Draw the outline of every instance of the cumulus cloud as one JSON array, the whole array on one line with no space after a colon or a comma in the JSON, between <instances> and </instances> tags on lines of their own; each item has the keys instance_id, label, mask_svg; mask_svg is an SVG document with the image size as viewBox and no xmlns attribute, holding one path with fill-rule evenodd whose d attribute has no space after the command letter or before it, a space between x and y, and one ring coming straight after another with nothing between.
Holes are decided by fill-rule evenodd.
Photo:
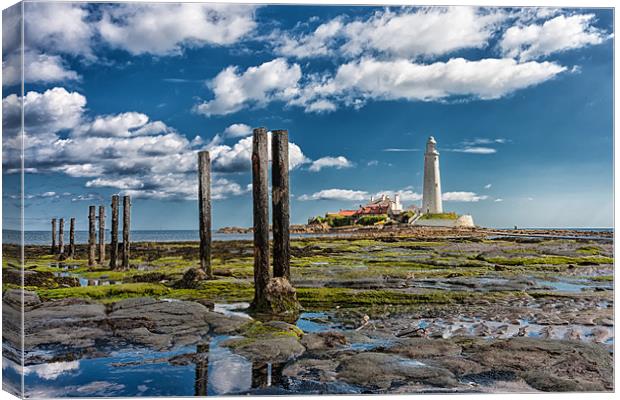
<instances>
[{"instance_id":1,"label":"cumulus cloud","mask_svg":"<svg viewBox=\"0 0 620 400\"><path fill-rule=\"evenodd\" d=\"M24 80L30 83L53 82L76 80L80 79L80 76L74 71L67 68L63 59L57 55L51 55L38 53L34 51L29 50L24 52L24 61L23 65L24 71ZM3 62L3 86L19 84L22 78L22 68L21 55L18 53L10 53Z\"/></svg>"},{"instance_id":2,"label":"cumulus cloud","mask_svg":"<svg viewBox=\"0 0 620 400\"><path fill-rule=\"evenodd\" d=\"M299 64L290 64L282 57L242 71L233 66L227 67L208 83L214 95L214 99L195 105L194 110L207 116L229 114L251 106L264 106L272 101L283 101L289 106L301 106L308 112L328 112L336 110L338 103L359 109L369 100L442 101L455 98L490 100L506 96L518 90L537 85L565 71L566 67L547 61L542 62L532 61L520 63L511 58L495 59L483 59L474 61L458 58L426 64L413 62L405 59L386 61L370 58L365 58L340 65L334 76L327 75L323 76L311 75L303 79Z\"/></svg>"},{"instance_id":3,"label":"cumulus cloud","mask_svg":"<svg viewBox=\"0 0 620 400\"><path fill-rule=\"evenodd\" d=\"M454 192L446 192L442 194L442 201L467 202L477 202L481 200L485 200L489 197L485 195L479 195L473 192L459 191Z\"/></svg>"},{"instance_id":4,"label":"cumulus cloud","mask_svg":"<svg viewBox=\"0 0 620 400\"><path fill-rule=\"evenodd\" d=\"M212 80L208 83L208 87L213 91L214 99L195 106L194 111L207 116L229 114L251 105L262 106L274 100L287 100L297 93L297 85L302 75L301 69L298 64L289 64L285 58L278 58L257 66L250 67L240 72L238 67L230 66L222 71Z\"/></svg>"},{"instance_id":5,"label":"cumulus cloud","mask_svg":"<svg viewBox=\"0 0 620 400\"><path fill-rule=\"evenodd\" d=\"M323 157L313 161L309 168L310 171L314 172L318 172L324 168L337 168L335 169L349 168L353 166L353 163L344 156L332 157Z\"/></svg>"},{"instance_id":6,"label":"cumulus cloud","mask_svg":"<svg viewBox=\"0 0 620 400\"><path fill-rule=\"evenodd\" d=\"M595 18L594 14L577 14L575 15L559 15L542 23L534 23L527 25L510 27L504 33L499 43L499 47L504 55L522 60L534 59L554 53L601 43L611 36L605 32L593 26Z\"/></svg>"},{"instance_id":7,"label":"cumulus cloud","mask_svg":"<svg viewBox=\"0 0 620 400\"><path fill-rule=\"evenodd\" d=\"M93 24L88 21L89 13L87 5L76 3L42 2L29 2L24 4L27 21L25 25L25 38L27 48L43 49L48 52L67 54L89 58L94 58L91 42L95 32Z\"/></svg>"},{"instance_id":8,"label":"cumulus cloud","mask_svg":"<svg viewBox=\"0 0 620 400\"><path fill-rule=\"evenodd\" d=\"M333 188L319 191L312 194L305 194L298 197L298 200L302 201L321 200L359 201L369 201L371 197L377 198L383 195L389 196L392 200L397 193L401 196L401 201L418 201L422 199L422 195L418 193L414 192L409 189L405 189L396 191L390 190L385 190L374 193L360 190L340 189Z\"/></svg>"},{"instance_id":9,"label":"cumulus cloud","mask_svg":"<svg viewBox=\"0 0 620 400\"><path fill-rule=\"evenodd\" d=\"M181 199L195 199L197 195L196 174L196 144L160 121L152 121L144 114L132 112L90 118L85 114L86 98L81 94L57 87L43 92L28 92L24 99L26 147L24 151L28 170L33 173L42 172L55 172L78 178L92 178L84 185L89 188L113 188L141 197ZM22 143L19 136L21 111L20 107L21 99L14 94L3 98L3 164L8 171L20 165L19 152ZM245 193L247 188L214 174L213 194L215 199ZM300 155L301 151L298 147L292 151L293 156ZM84 200L76 197L74 201Z\"/></svg>"},{"instance_id":10,"label":"cumulus cloud","mask_svg":"<svg viewBox=\"0 0 620 400\"><path fill-rule=\"evenodd\" d=\"M483 187L486 189L490 189L492 186L492 184L488 183L490 184L487 184Z\"/></svg>"},{"instance_id":11,"label":"cumulus cloud","mask_svg":"<svg viewBox=\"0 0 620 400\"><path fill-rule=\"evenodd\" d=\"M223 133L225 137L230 138L244 137L251 135L253 131L250 126L242 123L237 123L229 126L225 129Z\"/></svg>"},{"instance_id":12,"label":"cumulus cloud","mask_svg":"<svg viewBox=\"0 0 620 400\"><path fill-rule=\"evenodd\" d=\"M153 121L145 114L137 112L90 116L86 112L86 99L81 93L68 91L64 88L56 87L42 92L28 92L24 99L26 146L24 150L27 172L32 173L56 172L75 178L87 178L85 188L112 188L134 196L162 199L195 199L197 195L196 174L197 163L196 152L203 149L210 151L213 173L212 195L215 200L247 193L250 188L221 175L228 173L250 172L251 166L252 137L240 135L250 129L248 125L238 124L229 126L227 133L234 136L239 135L236 142L225 145L220 134L206 144L199 138L189 139L161 121ZM3 98L3 166L7 172L18 172L21 162L20 157L22 142L20 137L21 99L14 94ZM312 162L297 144L289 142L289 166L291 170ZM344 157L321 157L312 164L317 171L327 167L344 168L351 163ZM271 131L268 135L268 151L271 156Z\"/></svg>"},{"instance_id":13,"label":"cumulus cloud","mask_svg":"<svg viewBox=\"0 0 620 400\"><path fill-rule=\"evenodd\" d=\"M213 170L221 172L235 172L246 171L251 169L252 137L246 137L241 139L232 146L218 143L218 142L208 145L207 148L210 152L212 162ZM303 153L300 147L293 142L289 142L289 168L294 169L303 164L311 162ZM268 149L269 159L271 162L271 148L272 134L268 131Z\"/></svg>"},{"instance_id":14,"label":"cumulus cloud","mask_svg":"<svg viewBox=\"0 0 620 400\"><path fill-rule=\"evenodd\" d=\"M209 45L219 46L233 44L254 30L256 23L254 19L255 7L246 5L185 3L179 4L156 4L134 3L111 6L105 8L101 19L97 24L98 31L104 41L114 47L123 49L135 55L141 54L168 55L180 54L184 47L195 47Z\"/></svg>"},{"instance_id":15,"label":"cumulus cloud","mask_svg":"<svg viewBox=\"0 0 620 400\"><path fill-rule=\"evenodd\" d=\"M436 56L450 53L460 49L484 47L502 22L507 16L505 12L494 9L485 9L473 7L425 7L416 9L402 8L395 11L388 9L376 12L368 18L346 22L344 16L340 16L318 26L313 32L297 34L286 33L275 37L276 46L275 51L282 55L299 58L340 55L354 57L364 54L382 54L396 57L413 58L421 56Z\"/></svg>"},{"instance_id":16,"label":"cumulus cloud","mask_svg":"<svg viewBox=\"0 0 620 400\"><path fill-rule=\"evenodd\" d=\"M342 189L326 189L314 193L310 195L302 195L297 198L301 201L318 200L332 200L355 201L361 201L369 198L369 194L365 191Z\"/></svg>"},{"instance_id":17,"label":"cumulus cloud","mask_svg":"<svg viewBox=\"0 0 620 400\"><path fill-rule=\"evenodd\" d=\"M92 42L94 31L92 26L87 20L89 14L87 8L80 4L36 2L29 2L24 4L24 10L27 17L27 22L24 26L24 50L23 67L24 79L29 82L38 83L48 83L80 79L79 75L68 67L66 62L61 55L72 56L91 61L95 59L92 49ZM19 46L21 31L19 22L20 18L17 7L12 7L10 12L3 12L3 86L14 85L21 83L22 64L21 50Z\"/></svg>"},{"instance_id":18,"label":"cumulus cloud","mask_svg":"<svg viewBox=\"0 0 620 400\"><path fill-rule=\"evenodd\" d=\"M317 98L338 99L346 104L352 104L356 100L378 99L391 100L402 99L414 101L434 101L446 99L455 96L482 99L494 99L503 97L517 90L536 85L552 78L567 69L553 62L531 62L520 63L512 59L486 59L471 61L461 58L454 58L445 62L440 61L429 64L420 64L406 60L382 61L371 58L365 58L360 60L341 65L334 76L319 83L308 84L299 95L290 103L304 105L309 104Z\"/></svg>"}]
</instances>

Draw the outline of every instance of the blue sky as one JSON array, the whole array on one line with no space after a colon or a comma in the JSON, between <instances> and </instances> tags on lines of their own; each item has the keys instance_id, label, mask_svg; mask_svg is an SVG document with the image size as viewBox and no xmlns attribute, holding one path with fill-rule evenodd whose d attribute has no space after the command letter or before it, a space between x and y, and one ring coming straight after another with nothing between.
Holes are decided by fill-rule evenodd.
<instances>
[{"instance_id":1,"label":"blue sky","mask_svg":"<svg viewBox=\"0 0 620 400\"><path fill-rule=\"evenodd\" d=\"M134 197L133 229L197 229L196 150L209 149L214 161L214 226L251 226L250 128L288 129L291 142L292 223L302 223L315 214L362 205L372 194L401 192L405 205L420 204L424 143L430 134L438 140L445 210L472 214L479 225L501 227L610 227L613 219L613 62L612 11L607 9L419 8L141 4L27 3L25 9L26 229L48 229L50 217L78 217L78 229L85 229L88 204L108 204L112 193L130 194ZM19 104L19 58L11 9L3 13L3 150L5 227L15 227L16 139Z\"/></svg>"}]
</instances>

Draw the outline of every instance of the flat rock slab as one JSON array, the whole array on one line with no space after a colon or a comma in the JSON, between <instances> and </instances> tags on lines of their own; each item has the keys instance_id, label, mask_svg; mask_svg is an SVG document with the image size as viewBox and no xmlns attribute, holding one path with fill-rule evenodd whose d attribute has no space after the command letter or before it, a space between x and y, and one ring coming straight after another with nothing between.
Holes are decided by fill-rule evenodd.
<instances>
[{"instance_id":1,"label":"flat rock slab","mask_svg":"<svg viewBox=\"0 0 620 400\"><path fill-rule=\"evenodd\" d=\"M82 356L103 349L111 349L129 345L149 347L158 350L169 349L173 347L200 343L212 329L221 334L231 334L237 332L249 320L238 317L232 317L209 311L208 308L196 302L171 300L158 300L150 298L134 298L107 305L84 299L66 299L54 301L42 302L33 293L25 292L25 296L28 301L24 311L24 347L27 353L42 348L54 350L52 358L61 358L71 354ZM10 321L19 316L19 304L16 300L22 293L5 293L3 318ZM19 348L19 323L10 323L5 325L4 338L16 348Z\"/></svg>"},{"instance_id":2,"label":"flat rock slab","mask_svg":"<svg viewBox=\"0 0 620 400\"><path fill-rule=\"evenodd\" d=\"M383 390L406 384L416 383L446 388L460 386L451 371L446 369L427 365L392 354L373 352L355 354L342 362L338 368L338 378L352 384L374 387Z\"/></svg>"},{"instance_id":3,"label":"flat rock slab","mask_svg":"<svg viewBox=\"0 0 620 400\"><path fill-rule=\"evenodd\" d=\"M222 344L231 347L234 352L256 363L281 363L289 361L302 355L305 351L304 347L297 338L290 336L273 336L275 337L250 339L246 338L236 339L232 339Z\"/></svg>"}]
</instances>

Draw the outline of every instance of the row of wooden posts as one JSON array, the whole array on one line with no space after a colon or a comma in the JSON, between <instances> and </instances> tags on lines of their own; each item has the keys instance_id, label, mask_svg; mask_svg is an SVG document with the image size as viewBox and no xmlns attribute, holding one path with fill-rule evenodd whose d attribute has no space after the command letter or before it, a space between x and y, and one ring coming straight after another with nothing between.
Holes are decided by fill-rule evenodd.
<instances>
[{"instance_id":1,"label":"row of wooden posts","mask_svg":"<svg viewBox=\"0 0 620 400\"><path fill-rule=\"evenodd\" d=\"M269 205L268 172L269 157L268 150L268 132L266 128L255 128L253 132L252 163L254 267L255 295L253 305L260 309L270 277L290 279L290 246L289 173L288 130L272 130L272 205L273 259L273 275L269 271ZM200 264L208 280L213 278L211 263L211 174L210 155L208 151L200 151L198 155L200 259ZM118 234L118 217L119 195L113 195L112 204L110 267L115 268L117 264ZM123 268L129 268L130 218L130 196L123 196ZM97 219L94 206L89 206L89 265L95 265L96 234L95 223ZM105 257L105 206L99 206L99 263L103 264ZM56 245L55 232L56 219L52 219L52 253L64 253L63 237L64 219L60 219L59 249ZM75 218L71 218L70 243L70 257L75 257L75 244L74 240Z\"/></svg>"},{"instance_id":2,"label":"row of wooden posts","mask_svg":"<svg viewBox=\"0 0 620 400\"><path fill-rule=\"evenodd\" d=\"M98 216L96 214L96 206L92 205L89 208L88 219L89 223L88 238L88 265L93 266L97 262L104 265L106 256L105 245L105 206L99 205ZM70 218L69 251L65 255L64 240L64 218L59 218L58 244L56 240L56 230L57 218L51 219L52 231L52 237L51 254L70 258L75 258L75 218ZM118 238L119 216L119 195L113 195L111 206L112 211L111 226L110 255L110 267L115 269L118 265L118 251L119 245ZM123 196L123 224L122 261L121 265L125 269L129 267L130 244L130 215L131 201L130 196ZM98 222L98 243L97 240L97 220Z\"/></svg>"},{"instance_id":3,"label":"row of wooden posts","mask_svg":"<svg viewBox=\"0 0 620 400\"><path fill-rule=\"evenodd\" d=\"M269 204L268 171L269 156L268 151L268 132L266 128L255 128L253 132L252 163L253 211L254 269L255 294L252 307L260 309L265 298L265 294L270 277L290 279L290 218L288 130L272 130L272 211L273 255L273 275L269 271ZM208 151L201 151L198 155L200 256L201 266L209 279L213 278L211 263L211 214L210 185L211 179L210 156Z\"/></svg>"}]
</instances>

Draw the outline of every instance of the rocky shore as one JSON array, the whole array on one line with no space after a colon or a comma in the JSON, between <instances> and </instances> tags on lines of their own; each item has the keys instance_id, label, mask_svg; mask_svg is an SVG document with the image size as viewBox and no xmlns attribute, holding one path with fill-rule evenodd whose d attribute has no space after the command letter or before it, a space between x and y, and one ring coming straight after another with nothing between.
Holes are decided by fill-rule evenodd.
<instances>
[{"instance_id":1,"label":"rocky shore","mask_svg":"<svg viewBox=\"0 0 620 400\"><path fill-rule=\"evenodd\" d=\"M303 308L300 315L281 320L246 313L252 294L252 243L248 241L215 242L213 255L216 280L206 282L197 271L198 251L196 243L136 243L132 249L131 270L119 271L102 266L88 267L85 262L86 246L78 246L76 260L58 262L42 246L26 246L26 289L23 293L26 371L57 371L52 375L74 379L71 389L49 377L32 381L33 393L61 395L130 395L128 378L137 374L148 382L149 365L157 364L160 371L197 371L184 375L198 380L187 387L159 389L154 394L234 394L472 392L579 391L613 391L614 300L613 295L613 245L602 232L599 236L572 231L548 231L550 237L499 235L490 230L417 230L413 232L379 232L295 238L291 246L292 280ZM3 271L3 356L11 366L20 364L22 277L9 252ZM103 361L109 382L87 380L91 367ZM234 367L242 375L229 377L223 372ZM563 238L580 233L582 238Z\"/></svg>"}]
</instances>

